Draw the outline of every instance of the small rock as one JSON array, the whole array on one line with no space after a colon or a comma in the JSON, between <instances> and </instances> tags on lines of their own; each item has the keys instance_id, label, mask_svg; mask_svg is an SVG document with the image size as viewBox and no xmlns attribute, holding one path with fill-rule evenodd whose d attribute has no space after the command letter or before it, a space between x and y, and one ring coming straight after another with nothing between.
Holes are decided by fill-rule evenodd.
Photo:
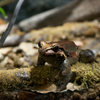
<instances>
[{"instance_id":1,"label":"small rock","mask_svg":"<svg viewBox=\"0 0 100 100\"><path fill-rule=\"evenodd\" d=\"M13 60L16 59L18 59L17 55L14 53L9 53L8 56L10 58Z\"/></svg>"},{"instance_id":2,"label":"small rock","mask_svg":"<svg viewBox=\"0 0 100 100\"><path fill-rule=\"evenodd\" d=\"M81 100L88 100L86 99L87 97L87 95L88 95L86 91L85 94L84 92L81 97L82 99L83 97L84 99ZM86 98L84 98L84 97L86 97Z\"/></svg>"},{"instance_id":3,"label":"small rock","mask_svg":"<svg viewBox=\"0 0 100 100\"><path fill-rule=\"evenodd\" d=\"M96 100L100 100L100 97L98 96L97 95Z\"/></svg>"},{"instance_id":4,"label":"small rock","mask_svg":"<svg viewBox=\"0 0 100 100\"><path fill-rule=\"evenodd\" d=\"M19 46L19 48L23 50L26 54L27 55L33 55L37 53L38 51L38 50L33 48L34 45L32 43L28 43L22 42Z\"/></svg>"},{"instance_id":5,"label":"small rock","mask_svg":"<svg viewBox=\"0 0 100 100\"><path fill-rule=\"evenodd\" d=\"M1 62L0 63L0 70L6 70L5 65L7 64L9 57L5 57L3 61Z\"/></svg>"},{"instance_id":6,"label":"small rock","mask_svg":"<svg viewBox=\"0 0 100 100\"><path fill-rule=\"evenodd\" d=\"M5 48L0 48L0 53L4 55L6 55L11 51L12 51L13 48L11 47L7 47Z\"/></svg>"},{"instance_id":7,"label":"small rock","mask_svg":"<svg viewBox=\"0 0 100 100\"><path fill-rule=\"evenodd\" d=\"M22 53L24 51L18 47L15 47L13 50L13 52L19 54L17 53Z\"/></svg>"},{"instance_id":8,"label":"small rock","mask_svg":"<svg viewBox=\"0 0 100 100\"><path fill-rule=\"evenodd\" d=\"M94 89L91 88L87 91L90 93L94 92Z\"/></svg>"},{"instance_id":9,"label":"small rock","mask_svg":"<svg viewBox=\"0 0 100 100\"><path fill-rule=\"evenodd\" d=\"M80 99L81 100L87 100L86 96L82 95Z\"/></svg>"},{"instance_id":10,"label":"small rock","mask_svg":"<svg viewBox=\"0 0 100 100\"><path fill-rule=\"evenodd\" d=\"M82 87L81 86L77 86L72 83L68 83L67 88L67 89L72 91L76 90L80 90Z\"/></svg>"},{"instance_id":11,"label":"small rock","mask_svg":"<svg viewBox=\"0 0 100 100\"><path fill-rule=\"evenodd\" d=\"M15 67L19 68L23 66L23 62L19 59L14 59L14 67Z\"/></svg>"},{"instance_id":12,"label":"small rock","mask_svg":"<svg viewBox=\"0 0 100 100\"><path fill-rule=\"evenodd\" d=\"M75 100L80 100L81 95L79 93L75 92L74 91L73 98Z\"/></svg>"},{"instance_id":13,"label":"small rock","mask_svg":"<svg viewBox=\"0 0 100 100\"><path fill-rule=\"evenodd\" d=\"M7 68L7 70L10 69L14 69L14 61L10 59L8 59L7 64L6 62L5 68Z\"/></svg>"},{"instance_id":14,"label":"small rock","mask_svg":"<svg viewBox=\"0 0 100 100\"><path fill-rule=\"evenodd\" d=\"M5 25L0 25L0 34L2 34L6 29L8 25L9 24L3 24Z\"/></svg>"},{"instance_id":15,"label":"small rock","mask_svg":"<svg viewBox=\"0 0 100 100\"><path fill-rule=\"evenodd\" d=\"M23 65L21 66L28 66L29 64L27 61L26 62L24 57L22 57L19 59L20 61Z\"/></svg>"},{"instance_id":16,"label":"small rock","mask_svg":"<svg viewBox=\"0 0 100 100\"><path fill-rule=\"evenodd\" d=\"M94 37L96 34L98 29L96 28L92 28L85 30L85 32L83 34L84 36L89 37Z\"/></svg>"},{"instance_id":17,"label":"small rock","mask_svg":"<svg viewBox=\"0 0 100 100\"><path fill-rule=\"evenodd\" d=\"M0 53L0 60L1 62L4 58L3 54Z\"/></svg>"},{"instance_id":18,"label":"small rock","mask_svg":"<svg viewBox=\"0 0 100 100\"><path fill-rule=\"evenodd\" d=\"M97 96L96 92L92 92L94 93L89 93L87 98L90 99L94 99L95 100L95 99Z\"/></svg>"},{"instance_id":19,"label":"small rock","mask_svg":"<svg viewBox=\"0 0 100 100\"><path fill-rule=\"evenodd\" d=\"M73 95L72 95L67 99L69 100L73 100Z\"/></svg>"},{"instance_id":20,"label":"small rock","mask_svg":"<svg viewBox=\"0 0 100 100\"><path fill-rule=\"evenodd\" d=\"M20 41L21 43L22 36L17 34L13 34L15 35L9 35L5 41L3 45L3 46L7 47L10 46L14 46L19 45Z\"/></svg>"}]
</instances>

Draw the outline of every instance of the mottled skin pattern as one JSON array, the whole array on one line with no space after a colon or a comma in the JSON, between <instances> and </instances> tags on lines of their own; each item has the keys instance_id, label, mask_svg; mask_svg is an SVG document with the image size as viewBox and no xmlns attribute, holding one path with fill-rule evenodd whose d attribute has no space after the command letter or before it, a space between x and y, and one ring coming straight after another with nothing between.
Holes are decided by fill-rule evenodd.
<instances>
[{"instance_id":1,"label":"mottled skin pattern","mask_svg":"<svg viewBox=\"0 0 100 100\"><path fill-rule=\"evenodd\" d=\"M70 62L70 64L76 63L78 59L76 55L77 51L77 46L73 43L75 42L63 40L62 41L54 42L49 42L49 43L42 41L39 43L39 56L37 65L44 65L46 61L47 62L50 64L54 65L55 63L55 67L57 63L60 63L57 61L61 61L63 58L63 61L66 57L71 60L69 60Z\"/></svg>"},{"instance_id":2,"label":"mottled skin pattern","mask_svg":"<svg viewBox=\"0 0 100 100\"><path fill-rule=\"evenodd\" d=\"M79 54L79 61L83 63L91 63L93 69L93 62L95 62L100 63L96 60L95 55L91 50L87 49L85 50L81 50Z\"/></svg>"},{"instance_id":3,"label":"mottled skin pattern","mask_svg":"<svg viewBox=\"0 0 100 100\"><path fill-rule=\"evenodd\" d=\"M39 55L38 59L37 66L40 66L45 64L45 62L47 62L57 68L59 68L59 77L61 77L61 80L55 82L55 84L56 84L58 88L57 87L57 91L60 91L65 89L67 84L68 84L71 74L71 70L70 65L77 62L78 60L78 58L76 54L77 54L77 46L73 43L75 42L69 41L64 40L62 41L54 42L50 42L48 43L43 41L39 42L39 48L38 52L39 50Z\"/></svg>"}]
</instances>

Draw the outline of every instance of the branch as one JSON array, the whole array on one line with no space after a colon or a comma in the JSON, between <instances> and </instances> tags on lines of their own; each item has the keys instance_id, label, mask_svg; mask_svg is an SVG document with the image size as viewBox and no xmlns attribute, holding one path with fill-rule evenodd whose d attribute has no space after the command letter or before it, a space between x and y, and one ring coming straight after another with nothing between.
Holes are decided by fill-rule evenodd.
<instances>
[{"instance_id":1,"label":"branch","mask_svg":"<svg viewBox=\"0 0 100 100\"><path fill-rule=\"evenodd\" d=\"M22 3L23 5L24 0L19 0L17 4L14 12L10 22L6 30L2 35L1 39L0 40L0 48L1 48L4 42L11 30L13 25L14 25L16 19L19 11L21 7Z\"/></svg>"}]
</instances>

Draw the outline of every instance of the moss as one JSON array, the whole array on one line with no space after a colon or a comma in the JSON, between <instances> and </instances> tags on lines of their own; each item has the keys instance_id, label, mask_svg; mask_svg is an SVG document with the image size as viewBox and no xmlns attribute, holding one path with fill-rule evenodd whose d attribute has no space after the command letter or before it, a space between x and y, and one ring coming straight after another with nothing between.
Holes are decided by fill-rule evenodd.
<instances>
[{"instance_id":1,"label":"moss","mask_svg":"<svg viewBox=\"0 0 100 100\"><path fill-rule=\"evenodd\" d=\"M37 30L33 30L29 33L33 33L30 35L32 35L29 39L29 41L37 43L41 40L40 39L39 37L43 38L43 40L48 41L57 41L62 39L66 39L71 40L75 38L75 36L79 36L94 37L97 33L98 35L100 28L99 30L98 24L94 24L93 22L69 22L68 24L68 22L62 25L63 26L52 27L48 27ZM53 35L50 35L51 34Z\"/></svg>"},{"instance_id":2,"label":"moss","mask_svg":"<svg viewBox=\"0 0 100 100\"><path fill-rule=\"evenodd\" d=\"M59 69L49 66L42 66L40 67L32 68L31 71L31 80L30 84L44 85L48 83L48 82L52 82L50 83L54 82L55 76L57 80L58 78L60 81L60 77L58 77Z\"/></svg>"},{"instance_id":3,"label":"moss","mask_svg":"<svg viewBox=\"0 0 100 100\"><path fill-rule=\"evenodd\" d=\"M51 67L47 66L49 67L43 66L42 67L38 67L34 68L31 69L31 80L32 78L31 83L38 84L44 84L48 82L49 81L50 81L52 75L51 74Z\"/></svg>"},{"instance_id":4,"label":"moss","mask_svg":"<svg viewBox=\"0 0 100 100\"><path fill-rule=\"evenodd\" d=\"M76 77L75 81L76 83L81 82L81 85L83 85L88 88L88 87L97 83L100 82L100 63L95 63L94 61L93 67L94 67L93 69L90 63L87 63L87 64L78 62L76 64L71 67L73 73L74 71L76 73ZM100 62L100 58L96 59Z\"/></svg>"},{"instance_id":5,"label":"moss","mask_svg":"<svg viewBox=\"0 0 100 100\"><path fill-rule=\"evenodd\" d=\"M85 86L87 88L90 86L100 82L100 63L95 63L94 61L93 67L94 67L93 69L90 63L86 63L88 64L78 62L74 65L72 66L71 67L72 72L75 72L76 73L76 77L74 81L75 84L76 82L76 84ZM55 76L57 80L61 80L61 76L60 78L58 74L59 72L60 71L56 68L49 66L41 66L43 67L32 68L31 71L31 80L29 84L30 86L30 84L33 85L31 84L40 85L44 85L48 83L49 82L54 82ZM100 61L100 58L96 59L99 61Z\"/></svg>"},{"instance_id":6,"label":"moss","mask_svg":"<svg viewBox=\"0 0 100 100\"><path fill-rule=\"evenodd\" d=\"M21 77L25 76L22 74L25 72L28 74L30 74L30 68L28 68L16 69L18 68L11 70L4 70L0 71L0 91L8 90L12 91L13 90L18 90L24 87L25 87L25 86L27 83L28 82L20 77L23 76ZM18 74L20 76L17 76L17 72Z\"/></svg>"},{"instance_id":7,"label":"moss","mask_svg":"<svg viewBox=\"0 0 100 100\"><path fill-rule=\"evenodd\" d=\"M59 71L61 71L57 68L49 66L43 66L41 67L35 67L37 68L32 67L19 69L9 70L0 71L0 91L6 90L10 90L19 89L24 87L28 87L28 86L33 84L38 85L44 85L51 82L51 83L55 81L55 77L60 83L61 77L59 77ZM75 84L75 81L78 85L82 85L86 87L87 88L92 85L95 85L96 83L100 83L100 63L95 63L94 61L93 67L95 68L92 68L91 64L87 63L88 64L77 62L75 65L71 66L71 68L72 72L76 73L76 77L74 81ZM28 81L24 79L24 78L25 74L27 77L25 77L31 80ZM96 59L100 62L100 58ZM30 76L27 76L28 75Z\"/></svg>"},{"instance_id":8,"label":"moss","mask_svg":"<svg viewBox=\"0 0 100 100\"><path fill-rule=\"evenodd\" d=\"M0 91L5 90L11 90L19 88L19 87L21 83L20 79L19 79L15 76L13 72L8 70L9 71L3 71L0 75L1 76L0 81L0 88L1 86Z\"/></svg>"}]
</instances>

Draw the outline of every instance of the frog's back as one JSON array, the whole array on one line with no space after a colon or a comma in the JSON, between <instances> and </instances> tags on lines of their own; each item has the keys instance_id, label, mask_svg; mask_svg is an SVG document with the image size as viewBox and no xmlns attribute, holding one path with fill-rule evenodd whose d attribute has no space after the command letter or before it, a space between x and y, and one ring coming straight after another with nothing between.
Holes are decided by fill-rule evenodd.
<instances>
[{"instance_id":1,"label":"frog's back","mask_svg":"<svg viewBox=\"0 0 100 100\"><path fill-rule=\"evenodd\" d=\"M61 49L62 48L63 48L65 52L75 52L77 49L77 47L73 41L63 40L55 42L47 42L48 45L51 45L57 43Z\"/></svg>"},{"instance_id":2,"label":"frog's back","mask_svg":"<svg viewBox=\"0 0 100 100\"><path fill-rule=\"evenodd\" d=\"M70 41L65 40L61 41L58 41L59 45L60 43L60 47L61 47L67 52L75 52L77 49L77 47L73 41Z\"/></svg>"}]
</instances>

